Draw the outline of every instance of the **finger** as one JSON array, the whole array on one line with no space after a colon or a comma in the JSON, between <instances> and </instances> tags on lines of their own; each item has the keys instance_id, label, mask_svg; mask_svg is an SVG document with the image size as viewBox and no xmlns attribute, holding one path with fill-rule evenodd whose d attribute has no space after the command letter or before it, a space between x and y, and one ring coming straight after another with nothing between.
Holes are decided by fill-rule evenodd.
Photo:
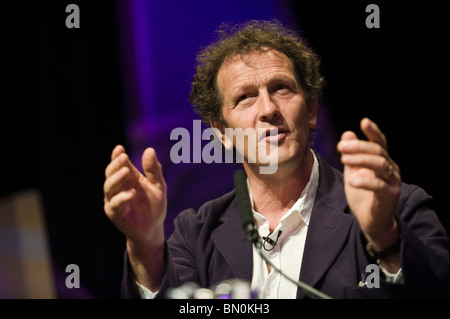
<instances>
[{"instance_id":1,"label":"finger","mask_svg":"<svg viewBox=\"0 0 450 319\"><path fill-rule=\"evenodd\" d=\"M347 178L347 181L351 186L368 190L377 192L386 187L387 185L386 181L383 180L379 178L370 177L364 176L356 175L349 178Z\"/></svg>"},{"instance_id":2,"label":"finger","mask_svg":"<svg viewBox=\"0 0 450 319\"><path fill-rule=\"evenodd\" d=\"M106 178L107 178L123 167L125 166L129 168L132 175L135 179L140 179L138 178L142 175L139 171L133 164L126 153L121 153L113 160L111 162L107 167L105 171L105 174Z\"/></svg>"},{"instance_id":3,"label":"finger","mask_svg":"<svg viewBox=\"0 0 450 319\"><path fill-rule=\"evenodd\" d=\"M105 201L104 209L110 218L114 218L115 217L122 212L125 206L129 201L133 199L136 194L136 193L135 189L130 189L128 190L122 191L117 194L110 199L109 201Z\"/></svg>"},{"instance_id":4,"label":"finger","mask_svg":"<svg viewBox=\"0 0 450 319\"><path fill-rule=\"evenodd\" d=\"M113 160L118 156L123 153L125 153L125 148L121 145L120 144L116 146L113 150L111 156L111 160Z\"/></svg>"},{"instance_id":5,"label":"finger","mask_svg":"<svg viewBox=\"0 0 450 319\"><path fill-rule=\"evenodd\" d=\"M391 193L396 193L398 196L399 189L396 185L392 185L389 181L383 179L383 178L364 176L355 174L354 176L347 177L347 182L352 186L356 188L363 189L379 194L386 194L386 190Z\"/></svg>"},{"instance_id":6,"label":"finger","mask_svg":"<svg viewBox=\"0 0 450 319\"><path fill-rule=\"evenodd\" d=\"M147 148L144 152L142 158L142 165L144 173L146 177L149 181L153 183L157 183L165 186L165 183L162 170L162 166L158 160L156 154L155 150L152 148Z\"/></svg>"},{"instance_id":7,"label":"finger","mask_svg":"<svg viewBox=\"0 0 450 319\"><path fill-rule=\"evenodd\" d=\"M395 168L391 163L386 157L376 155L357 153L359 154L343 154L341 157L341 161L344 165L348 165L353 167L364 168L368 169L373 171L376 176L382 178L388 173L393 174L393 172L389 172Z\"/></svg>"},{"instance_id":8,"label":"finger","mask_svg":"<svg viewBox=\"0 0 450 319\"><path fill-rule=\"evenodd\" d=\"M351 131L345 131L341 136L341 138L336 147L339 152L341 152L345 149L342 149L342 146L346 145L349 141L353 141L357 140L357 137L355 133Z\"/></svg>"},{"instance_id":9,"label":"finger","mask_svg":"<svg viewBox=\"0 0 450 319\"><path fill-rule=\"evenodd\" d=\"M387 141L385 136L379 128L374 122L367 118L363 118L361 121L360 126L362 131L368 139L370 141L376 143L380 145L385 149L387 149Z\"/></svg>"},{"instance_id":10,"label":"finger","mask_svg":"<svg viewBox=\"0 0 450 319\"><path fill-rule=\"evenodd\" d=\"M128 167L124 166L119 170L106 179L104 185L104 192L106 199L110 199L118 193L123 187L126 181L126 177L129 176L130 171Z\"/></svg>"},{"instance_id":11,"label":"finger","mask_svg":"<svg viewBox=\"0 0 450 319\"><path fill-rule=\"evenodd\" d=\"M356 134L354 132L350 131L345 131L341 136L341 141L357 140L358 138Z\"/></svg>"},{"instance_id":12,"label":"finger","mask_svg":"<svg viewBox=\"0 0 450 319\"><path fill-rule=\"evenodd\" d=\"M112 160L108 165L105 170L105 177L107 178L116 172L120 169L125 166L127 166L128 156L126 153L121 153Z\"/></svg>"},{"instance_id":13,"label":"finger","mask_svg":"<svg viewBox=\"0 0 450 319\"><path fill-rule=\"evenodd\" d=\"M341 140L338 144L338 151L342 153L355 154L360 153L377 155L382 156L388 158L388 154L385 148L384 148L379 144L372 142L361 140L354 139L352 140Z\"/></svg>"}]
</instances>

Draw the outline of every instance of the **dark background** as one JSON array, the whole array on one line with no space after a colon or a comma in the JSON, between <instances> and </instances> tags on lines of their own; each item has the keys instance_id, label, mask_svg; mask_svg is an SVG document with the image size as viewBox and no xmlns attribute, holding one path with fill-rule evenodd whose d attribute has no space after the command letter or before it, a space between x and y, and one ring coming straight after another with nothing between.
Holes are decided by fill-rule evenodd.
<instances>
[{"instance_id":1,"label":"dark background","mask_svg":"<svg viewBox=\"0 0 450 319\"><path fill-rule=\"evenodd\" d=\"M0 197L25 189L38 189L43 197L50 245L59 298L119 298L124 238L112 225L103 213L103 194L104 170L109 161L111 151L115 145L121 143L127 146L126 129L126 105L123 91L117 6L115 1L23 1L4 10L3 29L4 73L1 131L1 170ZM323 101L332 123L323 130L333 130L335 138L348 129L358 131L359 120L366 115L377 122L387 137L391 156L400 166L403 181L422 186L435 200L435 208L445 227L449 230L449 219L444 205L447 187L442 183L447 177L445 157L448 134L444 130L448 103L446 99L446 64L443 10L434 0L420 6L406 1L375 1L381 8L381 29L365 28L365 7L370 1L285 1L306 38L322 58L323 73L327 82L324 93ZM65 7L70 3L79 4L82 14L82 27L76 31L64 27ZM82 289L67 290L64 285L66 264L77 263L81 271ZM325 154L333 162L335 154Z\"/></svg>"}]
</instances>

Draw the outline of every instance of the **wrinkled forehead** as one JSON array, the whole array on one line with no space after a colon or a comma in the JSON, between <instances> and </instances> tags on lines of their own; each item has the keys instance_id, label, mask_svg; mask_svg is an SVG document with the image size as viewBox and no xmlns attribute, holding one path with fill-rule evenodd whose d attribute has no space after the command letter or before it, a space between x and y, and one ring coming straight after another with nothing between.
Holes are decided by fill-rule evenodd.
<instances>
[{"instance_id":1,"label":"wrinkled forehead","mask_svg":"<svg viewBox=\"0 0 450 319\"><path fill-rule=\"evenodd\" d=\"M260 50L256 50L245 53L237 53L227 57L222 64L219 70L219 74L223 70L228 68L234 64L243 64L248 67L253 68L263 68L269 64L283 66L287 67L293 70L293 65L290 59L283 53L276 50L271 49L261 48Z\"/></svg>"},{"instance_id":2,"label":"wrinkled forehead","mask_svg":"<svg viewBox=\"0 0 450 319\"><path fill-rule=\"evenodd\" d=\"M285 54L275 50L260 50L247 53L240 53L232 55L225 60L219 70L217 77L217 84L220 91L236 82L244 79L250 75L263 77L272 74L281 74L288 75L295 79L294 70L292 62Z\"/></svg>"}]
</instances>

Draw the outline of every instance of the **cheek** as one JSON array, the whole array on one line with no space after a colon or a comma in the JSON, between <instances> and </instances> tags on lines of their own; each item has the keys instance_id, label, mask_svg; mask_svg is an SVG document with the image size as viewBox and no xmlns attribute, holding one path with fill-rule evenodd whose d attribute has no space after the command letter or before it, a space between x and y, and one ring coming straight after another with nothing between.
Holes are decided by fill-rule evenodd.
<instances>
[{"instance_id":1,"label":"cheek","mask_svg":"<svg viewBox=\"0 0 450 319\"><path fill-rule=\"evenodd\" d=\"M302 130L305 128L309 131L309 114L306 105L296 102L298 103L291 103L287 105L283 108L284 110L284 117L291 127L295 127L297 129Z\"/></svg>"},{"instance_id":2,"label":"cheek","mask_svg":"<svg viewBox=\"0 0 450 319\"><path fill-rule=\"evenodd\" d=\"M293 112L285 115L285 120L287 121L289 128L293 133L293 138L303 145L309 140L310 131L310 127L309 114L304 109L298 112Z\"/></svg>"},{"instance_id":3,"label":"cheek","mask_svg":"<svg viewBox=\"0 0 450 319\"><path fill-rule=\"evenodd\" d=\"M239 110L234 109L234 110L225 114L224 115L225 121L228 127L233 128L241 128L245 130L245 129L250 127L254 128L256 118L254 113L252 109L251 108L248 108Z\"/></svg>"}]
</instances>

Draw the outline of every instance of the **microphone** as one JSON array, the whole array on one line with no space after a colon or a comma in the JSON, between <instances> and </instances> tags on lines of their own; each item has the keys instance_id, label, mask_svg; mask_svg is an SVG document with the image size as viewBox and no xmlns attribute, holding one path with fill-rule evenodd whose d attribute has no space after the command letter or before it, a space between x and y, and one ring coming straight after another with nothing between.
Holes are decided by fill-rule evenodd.
<instances>
[{"instance_id":1,"label":"microphone","mask_svg":"<svg viewBox=\"0 0 450 319\"><path fill-rule=\"evenodd\" d=\"M245 233L244 239L250 240L254 245L261 258L276 271L288 280L296 285L309 297L313 299L332 299L332 298L313 287L301 281L297 281L291 278L274 265L262 251L262 244L257 230L254 223L250 200L247 185L247 176L244 170L239 170L234 173L234 184L236 192L236 198L241 220ZM277 239L281 235L281 231L279 231ZM272 243L266 239L264 240L271 244ZM273 243L276 244L277 240Z\"/></svg>"},{"instance_id":2,"label":"microphone","mask_svg":"<svg viewBox=\"0 0 450 319\"><path fill-rule=\"evenodd\" d=\"M236 198L241 221L243 228L245 232L244 238L251 241L252 243L260 245L259 239L259 235L254 223L250 200L247 187L247 176L244 170L239 170L234 173L234 184L236 192Z\"/></svg>"},{"instance_id":3,"label":"microphone","mask_svg":"<svg viewBox=\"0 0 450 319\"><path fill-rule=\"evenodd\" d=\"M279 230L275 241L273 241L269 236L273 233L269 233L268 236L263 236L262 239L264 240L263 245L264 250L269 251L273 250L278 241L279 237L281 236L282 232L283 231ZM272 246L270 249L266 247L266 243L268 243Z\"/></svg>"}]
</instances>

